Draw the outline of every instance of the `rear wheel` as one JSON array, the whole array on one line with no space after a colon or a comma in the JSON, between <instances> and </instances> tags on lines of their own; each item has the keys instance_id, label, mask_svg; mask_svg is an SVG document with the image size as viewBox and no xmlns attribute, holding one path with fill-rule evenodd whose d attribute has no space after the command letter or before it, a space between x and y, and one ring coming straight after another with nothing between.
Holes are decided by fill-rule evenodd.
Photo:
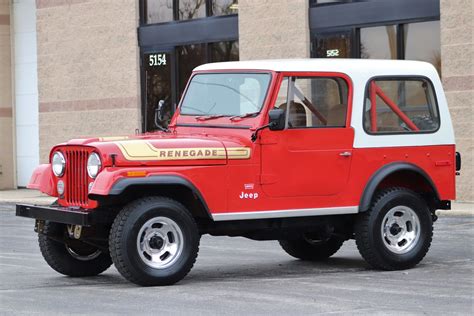
<instances>
[{"instance_id":1,"label":"rear wheel","mask_svg":"<svg viewBox=\"0 0 474 316\"><path fill-rule=\"evenodd\" d=\"M112 259L117 269L125 278L134 283L145 286L158 285L168 285L176 283L186 276L194 264L198 253L200 236L194 219L184 206L175 200L163 197L146 197L138 200L124 207L115 220L110 231L109 246Z\"/></svg>"},{"instance_id":2,"label":"rear wheel","mask_svg":"<svg viewBox=\"0 0 474 316\"><path fill-rule=\"evenodd\" d=\"M315 261L324 260L328 258L337 252L343 244L344 240L340 238L333 236L329 238L323 240L311 238L310 236L305 235L297 239L285 240L279 240L279 243L285 252L294 257L303 260L308 260Z\"/></svg>"},{"instance_id":3,"label":"rear wheel","mask_svg":"<svg viewBox=\"0 0 474 316\"><path fill-rule=\"evenodd\" d=\"M404 188L390 188L379 193L368 211L359 215L355 225L355 237L357 246L363 258L373 267L385 270L393 270L406 269L414 266L422 260L428 251L432 240L433 227L431 214L426 203L419 195L412 191Z\"/></svg>"},{"instance_id":4,"label":"rear wheel","mask_svg":"<svg viewBox=\"0 0 474 316\"><path fill-rule=\"evenodd\" d=\"M52 222L47 222L42 233L38 237L39 245L42 255L51 268L62 274L75 277L95 276L105 271L111 266L112 262L108 253L104 252L93 246L86 244L79 240L69 239L66 235L66 225ZM60 242L62 238L66 242Z\"/></svg>"}]
</instances>

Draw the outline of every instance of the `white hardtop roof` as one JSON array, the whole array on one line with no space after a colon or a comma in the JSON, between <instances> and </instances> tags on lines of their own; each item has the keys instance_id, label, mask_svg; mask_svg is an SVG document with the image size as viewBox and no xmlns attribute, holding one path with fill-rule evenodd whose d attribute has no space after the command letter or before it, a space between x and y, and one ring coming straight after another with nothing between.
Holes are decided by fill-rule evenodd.
<instances>
[{"instance_id":1,"label":"white hardtop roof","mask_svg":"<svg viewBox=\"0 0 474 316\"><path fill-rule=\"evenodd\" d=\"M408 75L413 74L432 74L437 71L430 63L418 61L400 60L353 59L331 58L309 58L307 59L291 59L259 60L212 63L202 65L195 68L194 71L221 70L265 70L281 72L325 72L358 73L362 72L369 73L398 73L402 72Z\"/></svg>"}]
</instances>

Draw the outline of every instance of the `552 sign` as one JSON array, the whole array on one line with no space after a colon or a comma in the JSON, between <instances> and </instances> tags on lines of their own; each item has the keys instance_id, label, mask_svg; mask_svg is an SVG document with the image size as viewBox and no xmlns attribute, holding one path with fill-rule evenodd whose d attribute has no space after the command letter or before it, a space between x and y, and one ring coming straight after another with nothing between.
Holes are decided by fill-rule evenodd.
<instances>
[{"instance_id":1,"label":"552 sign","mask_svg":"<svg viewBox=\"0 0 474 316\"><path fill-rule=\"evenodd\" d=\"M148 65L148 66L153 67L159 66L163 66L167 65L167 57L165 53L155 53L157 54L152 54L148 55L148 61L147 59Z\"/></svg>"}]
</instances>

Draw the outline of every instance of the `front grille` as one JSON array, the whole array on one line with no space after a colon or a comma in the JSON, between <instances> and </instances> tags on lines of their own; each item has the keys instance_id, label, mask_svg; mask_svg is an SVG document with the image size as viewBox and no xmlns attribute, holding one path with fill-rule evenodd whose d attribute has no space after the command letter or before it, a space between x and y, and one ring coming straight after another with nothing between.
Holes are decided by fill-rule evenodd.
<instances>
[{"instance_id":1,"label":"front grille","mask_svg":"<svg viewBox=\"0 0 474 316\"><path fill-rule=\"evenodd\" d=\"M66 160L65 185L65 191L64 198L68 205L84 207L88 206L88 186L87 163L89 152L87 148L73 147L65 147L63 151Z\"/></svg>"}]
</instances>

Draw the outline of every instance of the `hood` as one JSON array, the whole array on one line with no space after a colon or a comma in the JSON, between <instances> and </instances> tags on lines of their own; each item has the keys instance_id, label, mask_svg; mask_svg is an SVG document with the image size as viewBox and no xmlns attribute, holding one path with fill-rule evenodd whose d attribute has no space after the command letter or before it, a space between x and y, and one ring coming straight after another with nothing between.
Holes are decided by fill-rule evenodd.
<instances>
[{"instance_id":1,"label":"hood","mask_svg":"<svg viewBox=\"0 0 474 316\"><path fill-rule=\"evenodd\" d=\"M105 137L85 139L77 139L69 141L64 145L71 146L84 146L96 148L101 155L104 166L163 165L217 165L226 164L229 159L249 159L251 154L250 143L247 139L229 138L218 138L207 135L183 135L159 133L139 136L113 137Z\"/></svg>"}]
</instances>

